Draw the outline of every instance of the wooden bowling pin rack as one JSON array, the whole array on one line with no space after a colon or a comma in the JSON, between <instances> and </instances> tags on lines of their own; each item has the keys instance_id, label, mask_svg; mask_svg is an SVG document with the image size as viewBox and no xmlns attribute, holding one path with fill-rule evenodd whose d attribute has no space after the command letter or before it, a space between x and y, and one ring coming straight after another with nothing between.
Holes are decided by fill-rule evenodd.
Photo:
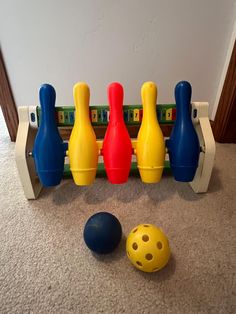
<instances>
[{"instance_id":1,"label":"wooden bowling pin rack","mask_svg":"<svg viewBox=\"0 0 236 314\"><path fill-rule=\"evenodd\" d=\"M34 145L38 129L41 125L40 116L41 108L38 106L22 106L18 108L19 118L19 125L16 142L15 151L15 157L21 183L23 187L24 193L27 199L37 199L43 186L36 171L33 155ZM191 102L191 119L198 137L200 148L200 155L197 169L193 180L189 183L195 193L202 193L207 192L208 187L214 163L215 149L215 143L208 116L209 103L205 102ZM96 137L97 152L92 143L89 150L96 154L95 158L91 162L92 166L85 164L85 168L93 169L97 164L97 174L105 176L104 163L97 163L97 157L101 152L103 145L103 141L109 121L109 108L106 104L98 106L90 106L89 111L90 119L93 131ZM142 105L130 105L128 106L123 106L124 121L131 139L132 153L136 155L137 147L137 138L143 115L143 109ZM75 121L75 106L67 106L65 107L55 107L55 113L57 126L64 141L63 145L66 147ZM164 137L168 139L174 124L176 116L176 108L175 104L161 104L156 107L158 121ZM148 176L146 182L158 182L161 175L157 173L150 181L150 176ZM65 162L64 171L64 177L71 176L69 169L68 162ZM137 163L132 162L131 167L131 173L137 173ZM165 167L169 168L168 150L165 156ZM93 182L95 176L93 174L91 178L85 185ZM152 139L149 139L150 143L152 143ZM159 133L158 128L155 132ZM69 156L70 148L67 153ZM162 141L160 136L159 141Z\"/></svg>"}]
</instances>

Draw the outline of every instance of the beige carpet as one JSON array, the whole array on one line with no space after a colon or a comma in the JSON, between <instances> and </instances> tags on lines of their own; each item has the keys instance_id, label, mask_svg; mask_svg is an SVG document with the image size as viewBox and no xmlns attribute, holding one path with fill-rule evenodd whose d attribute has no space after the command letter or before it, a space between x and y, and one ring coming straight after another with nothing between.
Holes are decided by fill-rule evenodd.
<instances>
[{"instance_id":1,"label":"beige carpet","mask_svg":"<svg viewBox=\"0 0 236 314\"><path fill-rule=\"evenodd\" d=\"M0 313L168 313L232 313L236 311L235 284L236 236L236 145L217 145L217 152L215 166L208 194L196 195L187 184L176 183L171 177L164 177L159 185L144 185L138 178L131 178L126 185L113 186L104 179L97 179L93 186L82 188L76 187L71 180L64 181L60 186L43 192L37 201L27 201L24 197L17 173L14 158L14 144L10 143L1 117L0 138L0 286ZM134 226L141 223L153 223L163 228L169 238L172 251L172 257L167 267L162 271L152 274L146 274L134 269L125 255L125 237ZM109 211L119 218L123 228L124 238L118 249L111 255L100 257L94 256L85 246L82 236L83 227L89 216L98 211Z\"/></svg>"}]
</instances>

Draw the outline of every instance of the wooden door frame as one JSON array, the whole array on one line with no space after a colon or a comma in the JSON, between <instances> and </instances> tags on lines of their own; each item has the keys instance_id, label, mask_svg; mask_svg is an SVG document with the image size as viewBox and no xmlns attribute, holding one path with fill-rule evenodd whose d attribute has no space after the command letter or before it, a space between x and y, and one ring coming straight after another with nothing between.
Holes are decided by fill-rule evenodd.
<instances>
[{"instance_id":1,"label":"wooden door frame","mask_svg":"<svg viewBox=\"0 0 236 314\"><path fill-rule=\"evenodd\" d=\"M236 40L235 40L225 79L223 87L219 101L215 118L213 124L213 133L216 141L223 143L236 143L236 122L234 121L236 117Z\"/></svg>"},{"instance_id":2,"label":"wooden door frame","mask_svg":"<svg viewBox=\"0 0 236 314\"><path fill-rule=\"evenodd\" d=\"M6 124L9 134L11 141L15 142L16 138L19 121L18 116L17 108L14 99L9 79L7 73L2 53L0 47L0 104Z\"/></svg>"}]
</instances>

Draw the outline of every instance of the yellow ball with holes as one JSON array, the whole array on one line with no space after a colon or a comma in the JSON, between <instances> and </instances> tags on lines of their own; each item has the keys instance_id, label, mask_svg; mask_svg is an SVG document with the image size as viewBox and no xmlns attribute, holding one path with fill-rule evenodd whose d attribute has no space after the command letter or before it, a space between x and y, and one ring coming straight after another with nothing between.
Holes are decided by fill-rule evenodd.
<instances>
[{"instance_id":1,"label":"yellow ball with holes","mask_svg":"<svg viewBox=\"0 0 236 314\"><path fill-rule=\"evenodd\" d=\"M127 238L126 245L126 249L127 255L132 264L137 268L142 271L147 272L155 272L161 269L168 263L170 256L170 251L169 242L166 236L161 229L151 224L140 224L131 231Z\"/></svg>"}]
</instances>

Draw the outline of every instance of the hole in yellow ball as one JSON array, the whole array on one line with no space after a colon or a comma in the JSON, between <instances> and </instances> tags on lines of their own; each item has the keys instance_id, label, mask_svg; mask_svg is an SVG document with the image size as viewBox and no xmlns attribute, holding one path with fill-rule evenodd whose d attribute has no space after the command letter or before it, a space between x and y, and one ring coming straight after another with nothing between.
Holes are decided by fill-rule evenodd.
<instances>
[{"instance_id":1,"label":"hole in yellow ball","mask_svg":"<svg viewBox=\"0 0 236 314\"><path fill-rule=\"evenodd\" d=\"M162 249L163 246L161 242L159 240L157 243L157 247L158 249Z\"/></svg>"},{"instance_id":2,"label":"hole in yellow ball","mask_svg":"<svg viewBox=\"0 0 236 314\"><path fill-rule=\"evenodd\" d=\"M143 241L145 242L149 241L149 236L147 235L143 235L142 238Z\"/></svg>"},{"instance_id":3,"label":"hole in yellow ball","mask_svg":"<svg viewBox=\"0 0 236 314\"><path fill-rule=\"evenodd\" d=\"M143 226L145 227L149 227L149 225L144 224Z\"/></svg>"},{"instance_id":4,"label":"hole in yellow ball","mask_svg":"<svg viewBox=\"0 0 236 314\"><path fill-rule=\"evenodd\" d=\"M136 264L141 267L142 265L143 264L139 261L136 261Z\"/></svg>"},{"instance_id":5,"label":"hole in yellow ball","mask_svg":"<svg viewBox=\"0 0 236 314\"><path fill-rule=\"evenodd\" d=\"M137 242L136 244L135 241L132 245L132 248L135 250L139 249L138 248Z\"/></svg>"},{"instance_id":6,"label":"hole in yellow ball","mask_svg":"<svg viewBox=\"0 0 236 314\"><path fill-rule=\"evenodd\" d=\"M134 233L139 229L137 228L133 230L133 234Z\"/></svg>"},{"instance_id":7,"label":"hole in yellow ball","mask_svg":"<svg viewBox=\"0 0 236 314\"><path fill-rule=\"evenodd\" d=\"M145 258L149 261L153 259L153 255L149 253L147 254L146 254Z\"/></svg>"}]
</instances>

